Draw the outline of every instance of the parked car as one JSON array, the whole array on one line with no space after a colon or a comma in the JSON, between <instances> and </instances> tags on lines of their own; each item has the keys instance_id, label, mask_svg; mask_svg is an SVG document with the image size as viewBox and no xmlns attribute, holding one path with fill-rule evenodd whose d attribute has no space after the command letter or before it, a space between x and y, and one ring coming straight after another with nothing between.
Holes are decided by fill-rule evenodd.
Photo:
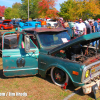
<instances>
[{"instance_id":1,"label":"parked car","mask_svg":"<svg viewBox=\"0 0 100 100\"><path fill-rule=\"evenodd\" d=\"M10 23L13 24L14 28L18 27L20 22L21 22L21 19L12 19Z\"/></svg>"},{"instance_id":2,"label":"parked car","mask_svg":"<svg viewBox=\"0 0 100 100\"><path fill-rule=\"evenodd\" d=\"M41 23L40 22L32 21L27 21L29 22L25 22L19 29L21 32L23 29L30 28L41 27ZM16 28L15 31L18 31L18 28ZM19 25L20 27L20 22Z\"/></svg>"},{"instance_id":3,"label":"parked car","mask_svg":"<svg viewBox=\"0 0 100 100\"><path fill-rule=\"evenodd\" d=\"M48 25L46 26L50 26L53 27L57 25L57 21L52 19L47 19L46 24Z\"/></svg>"},{"instance_id":4,"label":"parked car","mask_svg":"<svg viewBox=\"0 0 100 100\"><path fill-rule=\"evenodd\" d=\"M3 21L0 21L0 23L1 25Z\"/></svg>"},{"instance_id":5,"label":"parked car","mask_svg":"<svg viewBox=\"0 0 100 100\"><path fill-rule=\"evenodd\" d=\"M14 27L12 26L14 25L10 24L11 20L3 20L1 24L0 23L0 28L1 30L8 29L12 29Z\"/></svg>"}]
</instances>

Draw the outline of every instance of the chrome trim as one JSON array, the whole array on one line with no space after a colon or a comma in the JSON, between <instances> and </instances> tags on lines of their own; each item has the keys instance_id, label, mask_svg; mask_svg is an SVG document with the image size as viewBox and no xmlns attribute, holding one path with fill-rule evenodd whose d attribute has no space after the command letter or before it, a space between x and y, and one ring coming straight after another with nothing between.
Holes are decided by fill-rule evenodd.
<instances>
[{"instance_id":1,"label":"chrome trim","mask_svg":"<svg viewBox=\"0 0 100 100\"><path fill-rule=\"evenodd\" d=\"M90 80L90 77L87 78L87 79L83 79L85 78L85 73L89 68L90 70L92 66L100 63L100 61L96 61L98 62L95 62L91 64L89 64L89 65L84 67L81 80L82 83L86 83L88 81L86 80ZM95 76L98 75L97 73L99 73L100 76L100 71L98 72L94 74L92 74L91 78L94 78L93 75Z\"/></svg>"},{"instance_id":2,"label":"chrome trim","mask_svg":"<svg viewBox=\"0 0 100 100\"><path fill-rule=\"evenodd\" d=\"M45 64L46 66L46 63L44 62L40 62L41 64Z\"/></svg>"},{"instance_id":3,"label":"chrome trim","mask_svg":"<svg viewBox=\"0 0 100 100\"><path fill-rule=\"evenodd\" d=\"M5 71L16 71L27 70L33 70L37 69L38 71L38 68L27 68L25 69L20 69L8 70L2 70Z\"/></svg>"}]
</instances>

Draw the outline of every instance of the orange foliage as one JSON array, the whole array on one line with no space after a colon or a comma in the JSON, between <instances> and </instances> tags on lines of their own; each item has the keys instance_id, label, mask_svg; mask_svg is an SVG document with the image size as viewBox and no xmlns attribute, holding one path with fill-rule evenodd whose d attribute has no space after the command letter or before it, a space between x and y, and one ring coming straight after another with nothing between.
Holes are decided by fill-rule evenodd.
<instances>
[{"instance_id":1,"label":"orange foliage","mask_svg":"<svg viewBox=\"0 0 100 100\"><path fill-rule=\"evenodd\" d=\"M42 13L45 17L56 17L57 16L57 12L58 12L56 9L55 7L54 9L55 3L57 0L41 0L43 1L39 2L39 6L40 10L38 13Z\"/></svg>"}]
</instances>

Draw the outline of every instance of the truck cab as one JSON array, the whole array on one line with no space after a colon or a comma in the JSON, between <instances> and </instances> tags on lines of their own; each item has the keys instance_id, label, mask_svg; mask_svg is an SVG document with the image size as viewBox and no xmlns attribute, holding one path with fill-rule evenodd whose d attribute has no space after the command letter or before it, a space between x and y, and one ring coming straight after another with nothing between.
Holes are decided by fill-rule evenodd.
<instances>
[{"instance_id":1,"label":"truck cab","mask_svg":"<svg viewBox=\"0 0 100 100\"><path fill-rule=\"evenodd\" d=\"M100 39L100 33L98 32L93 33L81 36L75 39L71 40L69 35L67 34L66 29L62 28L40 28L33 29L33 28L28 29L24 29L22 33L17 33L18 35L17 39L18 47L14 49L4 49L4 35L9 33L10 32L3 34L3 38L2 45L3 43L2 49L3 69L3 73L6 77L32 75L39 74L43 77L47 76L45 75L49 73L50 73L52 81L57 85L60 86L64 86L65 82L68 86L70 79L74 85L78 87L82 87L84 94L88 94L92 92L92 88L95 84L98 87L100 87L100 49L96 46L97 47L92 47L91 42L96 41Z\"/></svg>"}]
</instances>

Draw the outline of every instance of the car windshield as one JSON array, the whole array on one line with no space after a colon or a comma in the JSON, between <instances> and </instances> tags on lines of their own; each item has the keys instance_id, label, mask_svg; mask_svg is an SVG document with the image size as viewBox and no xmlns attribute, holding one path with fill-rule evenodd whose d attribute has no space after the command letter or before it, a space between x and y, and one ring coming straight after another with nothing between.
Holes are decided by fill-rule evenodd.
<instances>
[{"instance_id":1,"label":"car windshield","mask_svg":"<svg viewBox=\"0 0 100 100\"><path fill-rule=\"evenodd\" d=\"M8 25L10 23L3 23L3 25Z\"/></svg>"},{"instance_id":2,"label":"car windshield","mask_svg":"<svg viewBox=\"0 0 100 100\"><path fill-rule=\"evenodd\" d=\"M46 32L48 33L44 32L46 33L39 33L39 35L38 35L42 46L44 47L48 47L55 46L68 42L70 40L70 36L66 33L68 32L55 32L57 33L53 32Z\"/></svg>"}]
</instances>

